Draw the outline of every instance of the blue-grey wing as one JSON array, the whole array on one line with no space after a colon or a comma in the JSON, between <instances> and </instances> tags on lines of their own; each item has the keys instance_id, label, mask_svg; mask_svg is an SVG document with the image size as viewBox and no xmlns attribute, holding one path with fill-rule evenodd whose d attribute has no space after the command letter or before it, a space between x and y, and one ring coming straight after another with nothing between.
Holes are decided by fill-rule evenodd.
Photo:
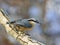
<instances>
[{"instance_id":1,"label":"blue-grey wing","mask_svg":"<svg viewBox=\"0 0 60 45\"><path fill-rule=\"evenodd\" d=\"M24 26L28 28L32 27L32 26L28 20L26 19L22 20L22 23L24 23Z\"/></svg>"},{"instance_id":2,"label":"blue-grey wing","mask_svg":"<svg viewBox=\"0 0 60 45\"><path fill-rule=\"evenodd\" d=\"M32 26L27 19L24 19L20 21L15 22L18 24L24 27L31 28L29 27L33 27Z\"/></svg>"}]
</instances>

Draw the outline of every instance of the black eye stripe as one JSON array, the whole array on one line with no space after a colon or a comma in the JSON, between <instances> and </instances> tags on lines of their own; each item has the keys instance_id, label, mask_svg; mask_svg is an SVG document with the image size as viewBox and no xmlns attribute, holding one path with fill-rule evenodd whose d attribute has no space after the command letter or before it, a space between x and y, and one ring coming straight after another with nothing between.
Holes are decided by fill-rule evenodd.
<instances>
[{"instance_id":1,"label":"black eye stripe","mask_svg":"<svg viewBox=\"0 0 60 45\"><path fill-rule=\"evenodd\" d=\"M27 20L29 21L33 21L37 23L40 23L36 20L37 21L33 20Z\"/></svg>"},{"instance_id":2,"label":"black eye stripe","mask_svg":"<svg viewBox=\"0 0 60 45\"><path fill-rule=\"evenodd\" d=\"M30 21L35 21L33 20L27 20Z\"/></svg>"},{"instance_id":3,"label":"black eye stripe","mask_svg":"<svg viewBox=\"0 0 60 45\"><path fill-rule=\"evenodd\" d=\"M36 20L27 20L30 21L38 21Z\"/></svg>"}]
</instances>

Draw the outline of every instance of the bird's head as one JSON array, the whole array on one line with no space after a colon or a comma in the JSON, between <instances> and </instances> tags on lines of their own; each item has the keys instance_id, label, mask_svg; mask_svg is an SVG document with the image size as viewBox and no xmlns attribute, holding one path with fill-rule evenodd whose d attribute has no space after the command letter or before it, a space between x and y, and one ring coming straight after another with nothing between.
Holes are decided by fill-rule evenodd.
<instances>
[{"instance_id":1,"label":"bird's head","mask_svg":"<svg viewBox=\"0 0 60 45\"><path fill-rule=\"evenodd\" d=\"M33 24L37 24L36 23L40 24L39 21L33 18L31 18L27 20L29 21L29 22Z\"/></svg>"}]
</instances>

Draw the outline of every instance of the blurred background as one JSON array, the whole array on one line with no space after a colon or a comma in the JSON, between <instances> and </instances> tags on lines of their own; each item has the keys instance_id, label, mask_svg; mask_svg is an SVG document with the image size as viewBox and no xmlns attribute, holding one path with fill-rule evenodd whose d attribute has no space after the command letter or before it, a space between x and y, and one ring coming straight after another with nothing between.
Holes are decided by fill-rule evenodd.
<instances>
[{"instance_id":1,"label":"blurred background","mask_svg":"<svg viewBox=\"0 0 60 45\"><path fill-rule=\"evenodd\" d=\"M27 18L25 19L30 18L34 18L38 20L41 24L42 25L36 24L32 30L33 31L28 31L28 34L34 39L41 42L46 44L47 45L60 45L60 0L0 0L0 8L4 9L8 14L9 18L11 21L19 19L23 18L21 19ZM4 27L0 24L0 45L22 45L18 43L14 38L7 34Z\"/></svg>"}]
</instances>

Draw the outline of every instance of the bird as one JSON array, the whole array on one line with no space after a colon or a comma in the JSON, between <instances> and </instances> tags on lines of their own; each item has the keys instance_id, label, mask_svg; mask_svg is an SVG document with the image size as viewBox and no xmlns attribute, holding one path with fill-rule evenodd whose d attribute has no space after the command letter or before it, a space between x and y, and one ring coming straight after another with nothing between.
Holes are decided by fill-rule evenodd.
<instances>
[{"instance_id":1,"label":"bird","mask_svg":"<svg viewBox=\"0 0 60 45\"><path fill-rule=\"evenodd\" d=\"M9 20L9 18L8 14L6 10L0 9L3 14L3 16L9 21L5 23L10 25L9 26L13 29L14 29L14 27L17 32L19 31L23 31L21 32L25 31L32 30L35 24L40 22L36 19L35 18L23 19L19 18L21 19L15 20L13 21Z\"/></svg>"},{"instance_id":2,"label":"bird","mask_svg":"<svg viewBox=\"0 0 60 45\"><path fill-rule=\"evenodd\" d=\"M25 31L32 30L32 29L36 23L40 24L39 21L34 18L31 18L27 19L19 19L14 21L8 22L6 23L9 24L10 24L14 26L17 32L20 31L24 32Z\"/></svg>"}]
</instances>

